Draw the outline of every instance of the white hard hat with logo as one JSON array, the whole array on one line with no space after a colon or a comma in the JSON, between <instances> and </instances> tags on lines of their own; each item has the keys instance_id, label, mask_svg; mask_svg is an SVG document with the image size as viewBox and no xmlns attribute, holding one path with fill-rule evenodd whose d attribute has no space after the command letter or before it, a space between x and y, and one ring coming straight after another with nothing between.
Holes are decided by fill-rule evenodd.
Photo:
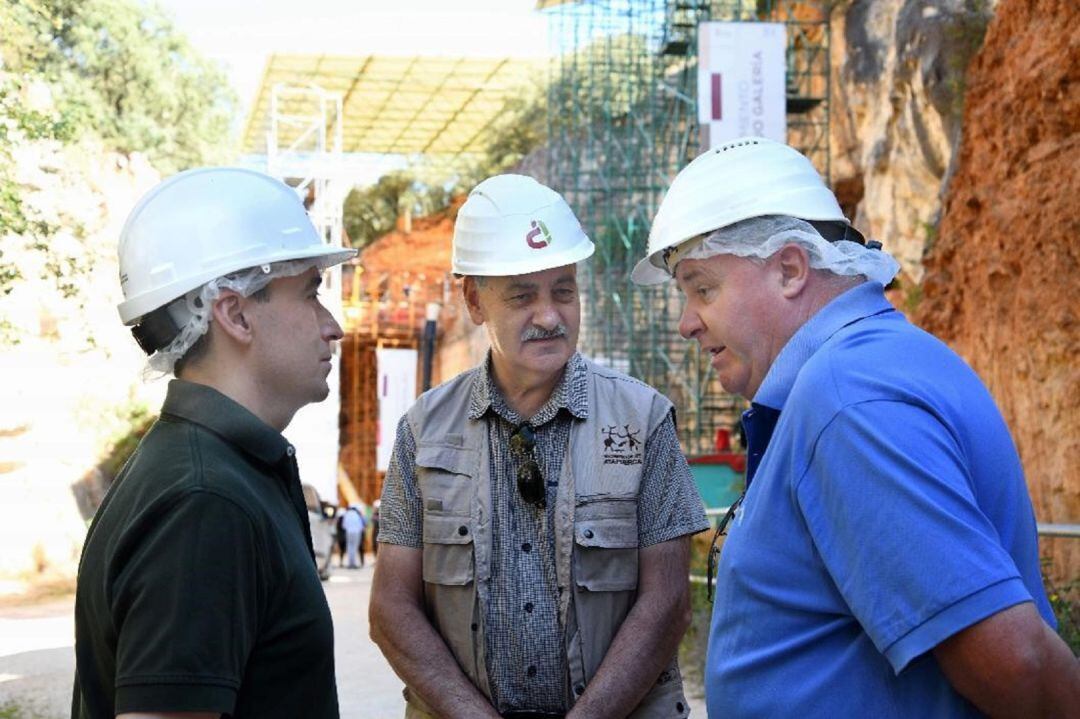
<instances>
[{"instance_id":1,"label":"white hard hat with logo","mask_svg":"<svg viewBox=\"0 0 1080 719\"><path fill-rule=\"evenodd\" d=\"M327 244L315 229L294 189L267 175L242 168L203 168L182 172L162 182L142 198L130 214L119 238L119 268L124 301L117 307L124 325L138 324L142 318L209 281L243 269L292 260L317 259L323 268L353 257L357 251Z\"/></svg>"},{"instance_id":2,"label":"white hard hat with logo","mask_svg":"<svg viewBox=\"0 0 1080 719\"><path fill-rule=\"evenodd\" d=\"M511 174L493 176L477 185L459 211L456 219L453 242L452 272L459 275L488 276L520 275L576 263L591 256L594 248L571 209L559 194L530 177Z\"/></svg>"},{"instance_id":3,"label":"white hard hat with logo","mask_svg":"<svg viewBox=\"0 0 1080 719\"><path fill-rule=\"evenodd\" d=\"M678 173L662 201L654 219L648 241L646 258L638 262L632 273L633 282L645 285L656 284L672 278L664 260L665 252L690 239L746 219L771 215L784 215L808 221L842 223L841 233L844 238L862 243L862 237L850 226L833 194L808 159L789 145L762 138L748 137L729 142L702 153Z\"/></svg>"}]
</instances>

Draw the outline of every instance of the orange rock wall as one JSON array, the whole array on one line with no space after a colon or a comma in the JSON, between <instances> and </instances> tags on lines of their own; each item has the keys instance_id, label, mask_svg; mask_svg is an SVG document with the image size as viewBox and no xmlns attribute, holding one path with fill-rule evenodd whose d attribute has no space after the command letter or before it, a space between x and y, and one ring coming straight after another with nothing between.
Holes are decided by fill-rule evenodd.
<instances>
[{"instance_id":1,"label":"orange rock wall","mask_svg":"<svg viewBox=\"0 0 1080 719\"><path fill-rule=\"evenodd\" d=\"M1080 136L1080 4L1073 0L1000 0L981 51L969 69L961 143L955 173L948 187L939 235L924 259L923 296L914 320L955 348L986 381L1012 430L1027 476L1038 519L1045 522L1080 522ZM1043 540L1044 553L1054 556L1054 575L1065 580L1080 578L1080 539Z\"/></svg>"}]
</instances>

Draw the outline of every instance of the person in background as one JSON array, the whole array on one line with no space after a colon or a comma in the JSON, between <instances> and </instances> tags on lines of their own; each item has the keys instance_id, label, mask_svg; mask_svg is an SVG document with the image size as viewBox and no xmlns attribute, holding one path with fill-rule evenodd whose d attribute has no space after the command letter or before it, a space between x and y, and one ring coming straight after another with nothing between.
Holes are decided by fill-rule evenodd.
<instances>
[{"instance_id":1,"label":"person in background","mask_svg":"<svg viewBox=\"0 0 1080 719\"><path fill-rule=\"evenodd\" d=\"M344 526L345 516L349 507L343 507L339 510L335 524L335 543L339 556L339 567L345 566L347 548L346 539L346 533Z\"/></svg>"},{"instance_id":2,"label":"person in background","mask_svg":"<svg viewBox=\"0 0 1080 719\"><path fill-rule=\"evenodd\" d=\"M365 527L365 522L360 506L353 503L348 509L342 521L342 528L345 532L346 548L348 559L348 568L352 569L364 567L363 544L363 535Z\"/></svg>"},{"instance_id":3,"label":"person in background","mask_svg":"<svg viewBox=\"0 0 1080 719\"><path fill-rule=\"evenodd\" d=\"M728 531L716 574L716 591L705 678L710 717L976 717L1066 717L1080 712L1080 666L1060 637L1041 582L1035 519L1017 452L995 402L974 372L942 342L908 323L882 293L899 269L894 259L851 227L812 164L792 147L760 138L744 138L705 152L679 173L662 201L651 230L647 256L633 270L634 281L650 285L674 278L685 299L678 331L708 354L721 385L751 401L743 419L748 444L747 491L716 532Z\"/></svg>"},{"instance_id":4,"label":"person in background","mask_svg":"<svg viewBox=\"0 0 1080 719\"><path fill-rule=\"evenodd\" d=\"M453 271L464 276L463 296L472 321L486 328L492 348L483 364L422 395L400 423L381 502L381 555L376 567L370 607L371 635L406 684L408 717L686 717L688 710L675 654L689 620L689 535L707 528L703 506L679 446L671 402L643 383L590 361L576 351L581 312L576 268L595 248L560 195L529 177L502 174L479 183L457 215L453 244Z\"/></svg>"},{"instance_id":5,"label":"person in background","mask_svg":"<svg viewBox=\"0 0 1080 719\"><path fill-rule=\"evenodd\" d=\"M130 326L153 371L173 374L160 415L108 491L89 528L80 563L75 602L75 673L72 719L152 719L165 717L306 718L338 718L332 621L315 562L306 506L293 445L281 434L299 408L329 396L327 378L341 328L319 299L323 269L352 257L356 252L324 244L292 188L266 175L242 169L206 168L179 173L153 188L133 209L120 235L121 320Z\"/></svg>"},{"instance_id":6,"label":"person in background","mask_svg":"<svg viewBox=\"0 0 1080 719\"><path fill-rule=\"evenodd\" d=\"M373 509L371 519L371 525L372 529L371 534L371 542L373 554L377 556L378 550L378 538L380 526L380 510L381 500L376 499L373 505Z\"/></svg>"}]
</instances>

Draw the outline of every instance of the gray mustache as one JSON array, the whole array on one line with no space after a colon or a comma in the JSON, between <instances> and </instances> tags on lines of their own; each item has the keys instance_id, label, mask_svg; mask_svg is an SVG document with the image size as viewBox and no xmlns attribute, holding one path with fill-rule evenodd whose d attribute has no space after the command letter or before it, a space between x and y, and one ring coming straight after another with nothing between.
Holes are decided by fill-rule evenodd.
<instances>
[{"instance_id":1,"label":"gray mustache","mask_svg":"<svg viewBox=\"0 0 1080 719\"><path fill-rule=\"evenodd\" d=\"M565 325L560 324L549 330L534 326L527 328L523 333L521 337L522 342L534 340L542 340L567 336L567 329Z\"/></svg>"}]
</instances>

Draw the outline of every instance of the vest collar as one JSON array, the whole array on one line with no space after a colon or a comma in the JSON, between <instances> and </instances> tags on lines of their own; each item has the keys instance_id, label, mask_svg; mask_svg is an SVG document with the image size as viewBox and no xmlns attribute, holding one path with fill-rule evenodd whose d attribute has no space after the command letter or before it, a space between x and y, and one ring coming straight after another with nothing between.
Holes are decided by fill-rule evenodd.
<instances>
[{"instance_id":1,"label":"vest collar","mask_svg":"<svg viewBox=\"0 0 1080 719\"><path fill-rule=\"evenodd\" d=\"M587 388L587 365L579 352L575 352L567 362L561 379L546 402L530 421L536 427L553 419L560 409L565 409L577 419L587 419L589 412L589 404ZM496 386L492 376L491 353L489 349L484 363L475 369L470 394L468 417L474 420L480 419L490 410L512 423L523 421L508 405Z\"/></svg>"}]
</instances>

